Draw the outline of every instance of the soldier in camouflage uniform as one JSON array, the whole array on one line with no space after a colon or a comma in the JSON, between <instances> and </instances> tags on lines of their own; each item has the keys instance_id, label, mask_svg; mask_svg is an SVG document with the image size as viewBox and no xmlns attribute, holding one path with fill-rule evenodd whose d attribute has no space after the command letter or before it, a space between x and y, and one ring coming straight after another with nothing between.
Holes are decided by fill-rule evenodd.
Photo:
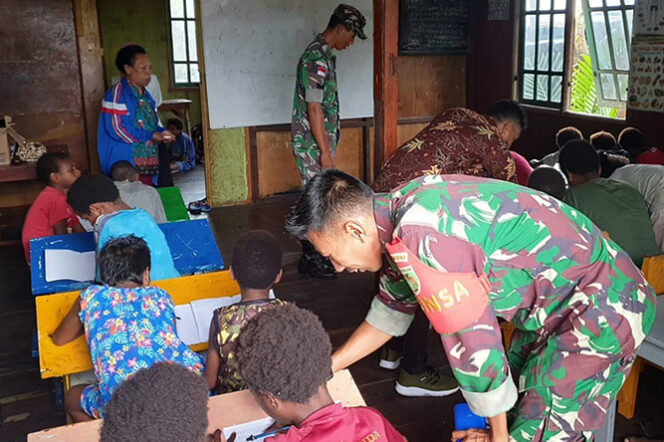
<instances>
[{"instance_id":1,"label":"soldier in camouflage uniform","mask_svg":"<svg viewBox=\"0 0 664 442\"><path fill-rule=\"evenodd\" d=\"M299 60L296 73L296 83L292 121L292 137L293 151L303 185L323 168L334 167L334 160L336 149L340 136L339 105L336 72L336 58L331 49L343 50L352 45L355 35L363 40L367 38L363 30L366 23L364 16L354 7L341 4L334 11L327 28L322 34L318 34L313 42L309 44Z\"/></svg>"},{"instance_id":2,"label":"soldier in camouflage uniform","mask_svg":"<svg viewBox=\"0 0 664 442\"><path fill-rule=\"evenodd\" d=\"M321 253L331 259L338 271L378 271L382 266L381 254L390 269L381 279L379 291L363 324L333 356L334 370L341 369L378 348L391 337L406 332L418 303L440 335L450 364L467 402L475 413L490 418L492 440L590 440L594 429L600 428L611 399L617 394L631 367L637 351L655 318L654 292L626 253L608 238L583 214L546 194L506 182L458 175L427 176L411 181L387 194L373 194L366 185L340 171L324 171L309 183L289 219L288 228L292 234L307 236ZM516 328L509 352L504 351L497 317L511 322ZM327 202L316 214L310 212L314 199ZM506 412L512 409L514 415L508 431Z\"/></svg>"}]
</instances>

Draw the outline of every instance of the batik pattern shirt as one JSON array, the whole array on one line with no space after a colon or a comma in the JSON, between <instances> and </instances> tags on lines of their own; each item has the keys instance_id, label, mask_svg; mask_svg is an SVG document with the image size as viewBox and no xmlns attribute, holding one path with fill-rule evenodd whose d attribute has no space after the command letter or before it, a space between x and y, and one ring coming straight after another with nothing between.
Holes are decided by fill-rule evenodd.
<instances>
[{"instance_id":1,"label":"batik pattern shirt","mask_svg":"<svg viewBox=\"0 0 664 442\"><path fill-rule=\"evenodd\" d=\"M129 377L142 369L150 367L158 362L170 362L177 363L199 374L203 368L203 360L180 340L176 333L174 304L168 292L155 287L122 288L94 285L81 292L79 317L84 327L95 374L104 403L108 402L116 388Z\"/></svg>"},{"instance_id":2,"label":"batik pattern shirt","mask_svg":"<svg viewBox=\"0 0 664 442\"><path fill-rule=\"evenodd\" d=\"M486 276L490 287L485 294L489 299L488 306L474 313L469 327L442 337L449 363L471 408L478 414L493 416L510 409L518 398L509 368L519 377L519 391L580 379L586 379L604 371L606 363L633 356L654 321L654 292L626 253L580 212L548 195L507 182L473 177L444 175L423 177L410 182L388 194L378 194L375 198L374 212L381 241L387 245L397 238L427 266L442 273L465 272ZM367 322L382 331L398 337L406 332L417 304L410 282L403 278L391 257L385 255L386 270L380 280L379 291L366 318ZM512 322L520 336L518 348L507 357L503 349L497 317ZM528 357L541 351L550 339L555 339L554 351L544 359Z\"/></svg>"},{"instance_id":3,"label":"batik pattern shirt","mask_svg":"<svg viewBox=\"0 0 664 442\"><path fill-rule=\"evenodd\" d=\"M292 119L292 144L297 166L301 174L303 182L311 178L316 172L320 171L320 149L314 137L307 110L307 102L321 104L328 146L334 156L340 136L339 104L336 71L336 58L320 33L316 38L306 49L299 60L296 73L296 83Z\"/></svg>"},{"instance_id":4,"label":"batik pattern shirt","mask_svg":"<svg viewBox=\"0 0 664 442\"><path fill-rule=\"evenodd\" d=\"M403 145L387 159L372 187L377 191L387 192L400 185L411 180L425 175L458 174L492 178L515 182L515 165L510 155L508 146L500 137L494 120L465 108L454 108L442 112L432 120L430 124L421 131L412 139Z\"/></svg>"}]
</instances>

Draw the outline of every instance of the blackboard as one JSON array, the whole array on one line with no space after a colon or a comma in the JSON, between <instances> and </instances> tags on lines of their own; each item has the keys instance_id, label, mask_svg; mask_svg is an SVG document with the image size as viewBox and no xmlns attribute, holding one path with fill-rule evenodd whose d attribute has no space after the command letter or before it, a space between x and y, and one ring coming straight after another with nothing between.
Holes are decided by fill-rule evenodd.
<instances>
[{"instance_id":1,"label":"blackboard","mask_svg":"<svg viewBox=\"0 0 664 442\"><path fill-rule=\"evenodd\" d=\"M470 0L401 0L399 16L399 54L457 54L470 53Z\"/></svg>"}]
</instances>

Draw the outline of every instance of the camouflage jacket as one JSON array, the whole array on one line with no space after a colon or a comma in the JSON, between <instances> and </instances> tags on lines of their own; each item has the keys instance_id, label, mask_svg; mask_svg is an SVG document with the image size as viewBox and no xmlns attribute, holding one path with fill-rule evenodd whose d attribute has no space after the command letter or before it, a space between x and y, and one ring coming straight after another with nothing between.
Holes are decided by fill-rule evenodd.
<instances>
[{"instance_id":1,"label":"camouflage jacket","mask_svg":"<svg viewBox=\"0 0 664 442\"><path fill-rule=\"evenodd\" d=\"M220 308L214 311L212 319L210 351L217 351L221 360L218 376L218 385L215 391L220 394L246 389L246 384L240 375L235 352L239 335L242 328L248 321L264 309L277 305L281 305L285 302L278 299L269 299L256 301L241 302Z\"/></svg>"},{"instance_id":2,"label":"camouflage jacket","mask_svg":"<svg viewBox=\"0 0 664 442\"><path fill-rule=\"evenodd\" d=\"M627 255L585 216L571 207L545 194L504 181L457 175L425 176L411 181L388 194L375 195L374 212L381 241L388 246L397 238L428 268L443 274L462 272L482 276L487 283L482 293L485 307L467 313L466 325L454 333L441 335L450 365L471 408L478 414L493 416L511 409L517 398L517 390L510 374L510 367L519 378L519 390L548 386L552 382L597 374L603 370L592 363L573 367L575 354L599 353L598 362L620 358L623 352L633 354L654 321L654 292ZM427 315L427 306L420 297L427 282L398 269L399 261L393 253L385 256L379 291L366 318L371 325L394 336L405 334L419 301ZM498 316L513 323L518 332L528 334L529 343L521 353L510 351L509 362L502 345ZM569 331L556 354L545 361L528 357L549 339ZM442 291L435 293L434 305L444 311L455 299L441 297ZM467 299L464 292L456 294L456 301ZM577 351L581 342L585 351Z\"/></svg>"},{"instance_id":3,"label":"camouflage jacket","mask_svg":"<svg viewBox=\"0 0 664 442\"><path fill-rule=\"evenodd\" d=\"M339 104L336 71L336 58L323 38L322 34L318 34L314 41L310 43L300 58L297 67L295 92L292 119L292 142L294 147L315 148L317 147L310 124L307 111L307 102L314 102L321 103L324 121L329 147L334 149L338 143L340 126L339 115Z\"/></svg>"}]
</instances>

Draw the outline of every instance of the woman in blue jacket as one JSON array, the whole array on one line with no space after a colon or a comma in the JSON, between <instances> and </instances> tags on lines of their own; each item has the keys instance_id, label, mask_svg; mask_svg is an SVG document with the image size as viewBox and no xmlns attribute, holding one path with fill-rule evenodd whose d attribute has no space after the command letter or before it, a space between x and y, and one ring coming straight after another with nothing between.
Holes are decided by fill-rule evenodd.
<instances>
[{"instance_id":1,"label":"woman in blue jacket","mask_svg":"<svg viewBox=\"0 0 664 442\"><path fill-rule=\"evenodd\" d=\"M152 184L152 176L158 172L159 163L158 156L158 144L163 141L169 142L174 140L174 136L159 124L154 100L145 89L151 78L151 64L145 50L139 45L131 44L120 49L114 62L124 77L107 92L102 103L98 129L98 150L102 171L109 176L111 168L117 161L126 160L133 164L141 176L141 181L147 184Z\"/></svg>"}]
</instances>

